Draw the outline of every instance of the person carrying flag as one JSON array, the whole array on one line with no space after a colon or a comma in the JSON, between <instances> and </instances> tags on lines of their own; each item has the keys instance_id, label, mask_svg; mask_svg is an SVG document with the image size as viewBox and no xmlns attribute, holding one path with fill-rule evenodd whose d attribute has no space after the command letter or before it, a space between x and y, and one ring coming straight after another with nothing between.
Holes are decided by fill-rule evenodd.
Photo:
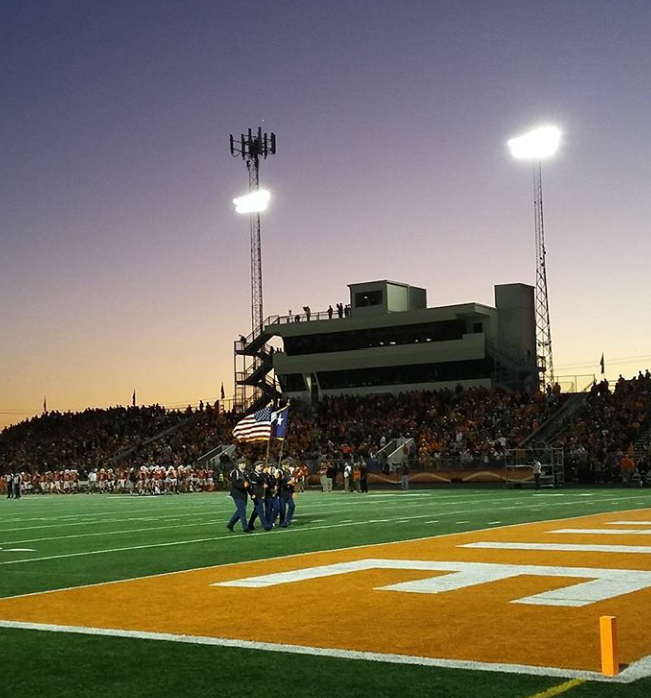
<instances>
[{"instance_id":1,"label":"person carrying flag","mask_svg":"<svg viewBox=\"0 0 651 698\"><path fill-rule=\"evenodd\" d=\"M275 519L279 513L280 507L278 492L278 484L277 469L272 466L266 466L265 471L267 479L267 488L265 492L265 513L269 527L273 527Z\"/></svg>"},{"instance_id":2,"label":"person carrying flag","mask_svg":"<svg viewBox=\"0 0 651 698\"><path fill-rule=\"evenodd\" d=\"M264 465L262 461L257 461L254 470L249 476L251 485L250 494L254 505L254 509L248 522L248 529L251 531L255 530L254 523L258 517L265 531L271 530L271 525L267 518L265 507L266 494L269 486L268 476L264 471Z\"/></svg>"}]
</instances>

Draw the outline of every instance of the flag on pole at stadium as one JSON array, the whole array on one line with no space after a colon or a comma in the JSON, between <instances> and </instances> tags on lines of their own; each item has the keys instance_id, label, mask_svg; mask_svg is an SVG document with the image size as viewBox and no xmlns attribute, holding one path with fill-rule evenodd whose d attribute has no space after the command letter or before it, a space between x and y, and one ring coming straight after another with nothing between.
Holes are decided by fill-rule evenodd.
<instances>
[{"instance_id":1,"label":"flag on pole at stadium","mask_svg":"<svg viewBox=\"0 0 651 698\"><path fill-rule=\"evenodd\" d=\"M605 360L603 352L602 355L600 362L601 372L602 375L606 374L605 373Z\"/></svg>"},{"instance_id":2,"label":"flag on pole at stadium","mask_svg":"<svg viewBox=\"0 0 651 698\"><path fill-rule=\"evenodd\" d=\"M225 398L225 394L223 381L221 385L221 390L220 394L221 396L221 400L224 400Z\"/></svg>"},{"instance_id":3,"label":"flag on pole at stadium","mask_svg":"<svg viewBox=\"0 0 651 698\"><path fill-rule=\"evenodd\" d=\"M44 397L43 406L43 414L46 414L47 416L47 402L46 397Z\"/></svg>"},{"instance_id":4,"label":"flag on pole at stadium","mask_svg":"<svg viewBox=\"0 0 651 698\"><path fill-rule=\"evenodd\" d=\"M273 423L272 436L280 440L285 440L289 421L289 405L288 405L273 414L272 423Z\"/></svg>"},{"instance_id":5,"label":"flag on pole at stadium","mask_svg":"<svg viewBox=\"0 0 651 698\"><path fill-rule=\"evenodd\" d=\"M136 390L134 389L132 397L132 406L135 407L136 405Z\"/></svg>"},{"instance_id":6,"label":"flag on pole at stadium","mask_svg":"<svg viewBox=\"0 0 651 698\"><path fill-rule=\"evenodd\" d=\"M233 436L237 439L243 441L266 441L271 438L273 415L271 407L266 407L246 417L238 422L233 430Z\"/></svg>"}]
</instances>

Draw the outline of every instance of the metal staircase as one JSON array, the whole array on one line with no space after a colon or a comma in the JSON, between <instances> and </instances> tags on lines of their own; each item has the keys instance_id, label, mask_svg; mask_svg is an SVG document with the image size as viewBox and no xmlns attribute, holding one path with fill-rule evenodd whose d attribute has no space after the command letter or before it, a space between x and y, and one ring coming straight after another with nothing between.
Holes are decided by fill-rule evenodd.
<instances>
[{"instance_id":1,"label":"metal staircase","mask_svg":"<svg viewBox=\"0 0 651 698\"><path fill-rule=\"evenodd\" d=\"M586 405L589 395L586 391L581 393L577 393L568 398L564 403L550 418L546 420L538 430L529 434L526 438L518 444L518 448L527 447L531 447L535 444L552 444L570 424L573 416Z\"/></svg>"},{"instance_id":2,"label":"metal staircase","mask_svg":"<svg viewBox=\"0 0 651 698\"><path fill-rule=\"evenodd\" d=\"M250 334L246 337L242 336L234 342L234 377L235 395L233 410L240 413L252 412L281 397L281 393L277 386L273 372L273 358L274 348L267 342L274 336L266 329L271 325L279 323L280 319L278 315L268 317Z\"/></svg>"},{"instance_id":3,"label":"metal staircase","mask_svg":"<svg viewBox=\"0 0 651 698\"><path fill-rule=\"evenodd\" d=\"M508 390L527 392L537 387L539 378L536 372L536 368L531 359L527 357L525 353L508 347L497 348L493 343L486 340L486 353L493 361L493 383Z\"/></svg>"}]
</instances>

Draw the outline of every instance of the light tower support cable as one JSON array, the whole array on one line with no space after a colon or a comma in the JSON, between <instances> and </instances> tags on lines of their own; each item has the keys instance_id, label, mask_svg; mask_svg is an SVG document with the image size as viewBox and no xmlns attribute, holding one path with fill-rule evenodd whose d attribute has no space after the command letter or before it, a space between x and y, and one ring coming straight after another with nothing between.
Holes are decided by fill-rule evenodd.
<instances>
[{"instance_id":1,"label":"light tower support cable","mask_svg":"<svg viewBox=\"0 0 651 698\"><path fill-rule=\"evenodd\" d=\"M536 160L533 168L534 180L534 208L535 230L536 266L535 311L536 331L536 341L540 382L543 387L554 385L554 376L551 331L546 268L546 253L544 231L542 178L542 171L541 160Z\"/></svg>"}]
</instances>

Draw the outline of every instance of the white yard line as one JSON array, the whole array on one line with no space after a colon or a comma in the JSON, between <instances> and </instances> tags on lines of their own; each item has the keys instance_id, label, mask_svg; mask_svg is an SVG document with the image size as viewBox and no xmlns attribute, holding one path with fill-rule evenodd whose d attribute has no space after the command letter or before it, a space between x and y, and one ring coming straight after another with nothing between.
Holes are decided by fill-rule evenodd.
<instances>
[{"instance_id":1,"label":"white yard line","mask_svg":"<svg viewBox=\"0 0 651 698\"><path fill-rule=\"evenodd\" d=\"M86 533L80 534L73 534L61 536L55 536L30 539L25 539L10 541L0 541L0 545L7 545L69 539L75 539L88 537L109 536L114 536L142 532L157 532L163 530L170 530L188 527L212 525L223 523L221 519L214 519L216 520L193 522L170 526L161 526L123 530Z\"/></svg>"},{"instance_id":2,"label":"white yard line","mask_svg":"<svg viewBox=\"0 0 651 698\"><path fill-rule=\"evenodd\" d=\"M9 532L33 530L40 530L44 528L60 528L63 526L78 526L85 525L87 526L108 523L119 523L137 520L143 520L143 517L128 517L130 518L109 519L97 521L87 521L63 524L62 526L53 524L42 526L8 529L4 531L0 531L0 536ZM484 512L505 511L516 509L529 509L541 507L538 499L535 504L531 504L527 506L519 505L515 505L508 507L494 507L492 506L488 509L478 509L474 506L468 509L453 511L437 511L438 516L453 516L463 514ZM409 517L399 516L394 516L394 518L382 519L372 519L361 523L380 523L394 521L396 518L403 519L425 518L435 512L429 512L431 513ZM600 502L611 501L620 502L635 499L647 499L649 495L636 495L627 497L613 497L609 499L601 499ZM123 531L99 532L94 532L91 534L79 534L79 538L89 535L97 536L106 535L127 534L131 532L129 529ZM577 504L577 501L569 501L549 503L549 507L571 506ZM487 499L493 504L504 501L510 502L513 498L503 498L499 499ZM422 506L425 502L409 502L410 509ZM307 507L299 512L302 515L309 515L311 511L314 507ZM47 538L39 539L23 539L14 542L33 542L39 540L47 540ZM214 516L217 512L213 509L204 513ZM382 512L393 507L389 505L381 508ZM150 530L159 530L167 527L154 527ZM192 514L196 515L200 512L193 511ZM131 529L135 531L147 529ZM60 537L51 537L52 540ZM65 538L68 536L62 536L59 538ZM164 517L157 517L160 519L166 518ZM455 522L458 523L468 523L466 522ZM176 517L178 515L168 515Z\"/></svg>"},{"instance_id":3,"label":"white yard line","mask_svg":"<svg viewBox=\"0 0 651 698\"><path fill-rule=\"evenodd\" d=\"M186 635L78 626L68 626L10 621L0 621L1 628L78 634L203 645L320 656L346 659L447 668L566 678L571 678L610 683L630 683L651 674L651 659L647 657L630 665L616 677L606 677L597 672L584 670L561 669L552 667L499 663L490 663L467 660L455 660L385 653L378 653L320 647L240 640L228 638Z\"/></svg>"},{"instance_id":4,"label":"white yard line","mask_svg":"<svg viewBox=\"0 0 651 698\"><path fill-rule=\"evenodd\" d=\"M371 547L378 547L404 542L415 542L457 536L457 533L449 533L445 534L429 535L403 540L395 540L377 543L370 543L330 549L322 549L313 551L294 553L250 560L244 560L216 565L209 565L201 567L152 574L73 586L1 597L0 600L10 598L21 598L35 596L43 594L55 594L63 591L117 584L145 579L150 579L203 570L228 567L249 563L253 563L271 559L276 560L353 550L363 549ZM510 529L529 525L537 522L522 522L522 523L502 525L500 529ZM547 522L571 521L581 517L574 516L549 519ZM232 534L224 537L242 540L246 540L256 536L236 536ZM280 533L289 533L293 529L283 529ZM326 527L311 527L306 530L312 530ZM482 529L476 530L479 534Z\"/></svg>"},{"instance_id":5,"label":"white yard line","mask_svg":"<svg viewBox=\"0 0 651 698\"><path fill-rule=\"evenodd\" d=\"M224 535L209 537L132 546L60 554L28 559L4 561L0 561L0 565L19 564L87 556L147 549L199 543L222 540L251 540L258 535L265 536L264 532L253 536L242 537L232 533ZM288 528L276 531L276 535L281 534L297 533L353 526L365 525L373 521L359 521L355 522L331 524L323 526L308 526L297 528ZM418 515L406 520L425 517L429 515ZM399 519L386 519L382 522L394 522Z\"/></svg>"},{"instance_id":6,"label":"white yard line","mask_svg":"<svg viewBox=\"0 0 651 698\"><path fill-rule=\"evenodd\" d=\"M604 536L602 535L612 536L614 535L647 536L651 535L651 529L591 529L567 528L552 531L549 533L560 534L574 534L597 535Z\"/></svg>"},{"instance_id":7,"label":"white yard line","mask_svg":"<svg viewBox=\"0 0 651 698\"><path fill-rule=\"evenodd\" d=\"M6 533L18 531L38 530L52 528L58 528L78 526L92 526L100 524L121 522L138 521L151 521L164 520L170 518L181 518L178 514L154 517L148 516L125 517L95 520L87 519L80 521L70 522L55 524L49 524L38 526L30 526L4 529L0 529L0 537ZM195 516L200 514L207 515L213 515L220 512L216 512L215 509L206 510L201 512L189 509L185 511L188 515Z\"/></svg>"},{"instance_id":8,"label":"white yard line","mask_svg":"<svg viewBox=\"0 0 651 698\"><path fill-rule=\"evenodd\" d=\"M478 542L463 544L456 547L479 549L508 550L547 551L570 552L596 552L615 553L638 554L651 554L651 546L612 545L598 544L579 544L545 543L507 542L485 542Z\"/></svg>"}]
</instances>

